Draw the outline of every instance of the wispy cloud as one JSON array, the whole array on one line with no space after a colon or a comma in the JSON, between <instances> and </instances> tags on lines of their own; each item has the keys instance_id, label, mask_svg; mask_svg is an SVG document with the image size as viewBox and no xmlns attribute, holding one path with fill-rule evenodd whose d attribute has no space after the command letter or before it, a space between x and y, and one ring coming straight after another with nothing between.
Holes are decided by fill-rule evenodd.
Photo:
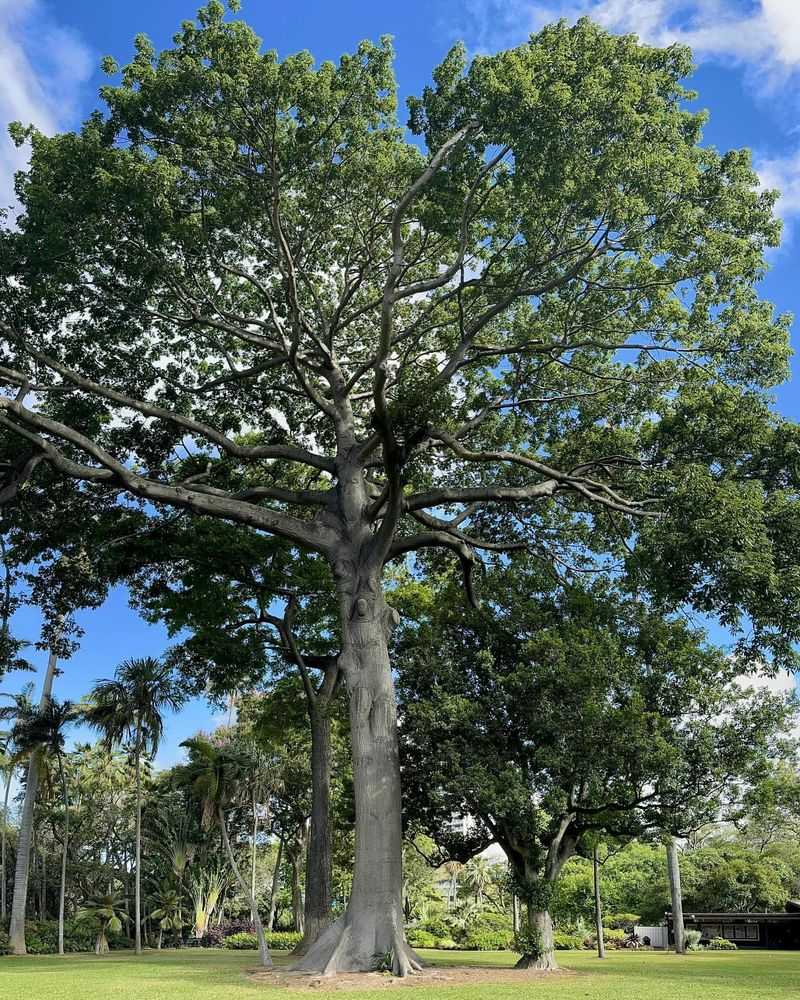
<instances>
[{"instance_id":1,"label":"wispy cloud","mask_svg":"<svg viewBox=\"0 0 800 1000\"><path fill-rule=\"evenodd\" d=\"M789 105L788 112L796 112L800 74L800 0L464 0L464 19L458 29L473 51L490 51L520 43L532 32L563 17L572 22L586 15L613 32L637 34L643 41L662 47L676 42L691 46L696 60L737 67L743 70L749 87L756 96L768 96ZM782 191L777 210L786 221L800 215L800 150L777 156L769 154L756 155L755 164L765 186Z\"/></svg>"},{"instance_id":2,"label":"wispy cloud","mask_svg":"<svg viewBox=\"0 0 800 1000\"><path fill-rule=\"evenodd\" d=\"M96 61L87 47L76 33L58 21L54 10L41 0L0 0L0 207L9 207L14 201L13 176L27 161L27 151L14 148L6 132L7 123L15 120L34 124L45 133L52 133L70 124L75 116L81 96Z\"/></svg>"},{"instance_id":3,"label":"wispy cloud","mask_svg":"<svg viewBox=\"0 0 800 1000\"><path fill-rule=\"evenodd\" d=\"M521 41L530 32L561 18L573 21L586 15L612 31L636 33L643 41L659 46L677 42L690 45L699 59L714 59L746 65L756 71L763 80L773 82L800 68L800 3L796 0L466 0L463 8L468 19L464 26L469 41L484 50Z\"/></svg>"}]
</instances>

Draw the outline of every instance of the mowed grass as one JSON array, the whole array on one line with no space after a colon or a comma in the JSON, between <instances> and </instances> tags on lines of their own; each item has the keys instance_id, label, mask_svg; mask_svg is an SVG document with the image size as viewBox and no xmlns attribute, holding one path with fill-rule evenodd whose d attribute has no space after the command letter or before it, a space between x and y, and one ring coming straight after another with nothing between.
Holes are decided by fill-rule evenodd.
<instances>
[{"instance_id":1,"label":"mowed grass","mask_svg":"<svg viewBox=\"0 0 800 1000\"><path fill-rule=\"evenodd\" d=\"M613 951L603 963L590 953L559 953L559 962L570 974L514 983L459 984L401 988L399 995L412 1000L499 1000L510 997L519 1000L691 1000L796 1000L800 995L800 952L741 951L734 953L699 953L682 958L669 954ZM138 959L130 953L116 953L100 958L90 955L0 958L0 1000L202 1000L280 1000L307 1000L313 993L255 983L246 974L258 965L255 952L187 951L147 952ZM508 967L512 962L509 953L422 952L427 963L438 966ZM351 991L338 990L332 995L341 1000L374 1000L388 995L385 989Z\"/></svg>"}]
</instances>

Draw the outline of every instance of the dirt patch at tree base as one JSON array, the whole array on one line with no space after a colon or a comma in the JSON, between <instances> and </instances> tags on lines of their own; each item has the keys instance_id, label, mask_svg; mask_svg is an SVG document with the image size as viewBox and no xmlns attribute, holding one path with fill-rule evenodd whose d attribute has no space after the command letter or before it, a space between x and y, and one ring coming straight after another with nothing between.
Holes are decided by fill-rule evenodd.
<instances>
[{"instance_id":1,"label":"dirt patch at tree base","mask_svg":"<svg viewBox=\"0 0 800 1000\"><path fill-rule=\"evenodd\" d=\"M571 970L518 970L511 968L491 968L480 966L456 966L452 967L430 967L402 979L383 973L363 973L339 974L329 977L305 973L294 973L282 968L267 970L260 968L248 970L248 976L251 981L267 985L311 992L333 992L341 990L353 990L399 989L435 986L441 987L494 984L521 984L552 977L575 976Z\"/></svg>"}]
</instances>

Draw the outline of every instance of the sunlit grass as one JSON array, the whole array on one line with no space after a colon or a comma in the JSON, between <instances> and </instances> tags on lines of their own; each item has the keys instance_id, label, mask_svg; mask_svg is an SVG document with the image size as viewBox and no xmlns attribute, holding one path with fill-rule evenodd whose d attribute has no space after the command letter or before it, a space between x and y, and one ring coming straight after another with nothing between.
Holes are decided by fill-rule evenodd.
<instances>
[{"instance_id":1,"label":"sunlit grass","mask_svg":"<svg viewBox=\"0 0 800 1000\"><path fill-rule=\"evenodd\" d=\"M800 995L800 953L785 952L741 951L734 953L703 953L681 957L669 954L613 951L603 963L590 953L559 953L559 962L570 974L514 983L441 986L422 985L408 992L409 1000L511 1000L552 1000L696 1000L796 1000ZM250 981L247 973L258 965L253 952L198 951L189 949L180 951L147 952L141 957L119 952L99 959L92 955L0 958L0 1000L169 1000L253 1000L256 995L271 1000L307 1000L310 994ZM422 952L426 962L440 966L509 967L513 961L508 953ZM368 1000L386 996L385 989L335 992L338 999Z\"/></svg>"}]
</instances>

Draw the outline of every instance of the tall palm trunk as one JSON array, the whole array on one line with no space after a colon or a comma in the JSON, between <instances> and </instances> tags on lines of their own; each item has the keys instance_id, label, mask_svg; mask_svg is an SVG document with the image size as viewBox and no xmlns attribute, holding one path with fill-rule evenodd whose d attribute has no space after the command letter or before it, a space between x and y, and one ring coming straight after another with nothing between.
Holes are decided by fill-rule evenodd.
<instances>
[{"instance_id":1,"label":"tall palm trunk","mask_svg":"<svg viewBox=\"0 0 800 1000\"><path fill-rule=\"evenodd\" d=\"M266 940L263 927L255 899L251 894L247 880L243 876L235 858L230 842L223 808L219 806L217 814L224 846L227 854L229 863L240 888L247 898L253 915L261 962L262 966L269 968L273 963Z\"/></svg>"},{"instance_id":2,"label":"tall palm trunk","mask_svg":"<svg viewBox=\"0 0 800 1000\"><path fill-rule=\"evenodd\" d=\"M135 755L136 807L135 850L135 912L134 916L135 922L135 953L138 955L142 953L141 929L141 839L142 817L141 784L141 724L137 718L136 731Z\"/></svg>"},{"instance_id":3,"label":"tall palm trunk","mask_svg":"<svg viewBox=\"0 0 800 1000\"><path fill-rule=\"evenodd\" d=\"M64 812L63 844L61 864L61 874L59 896L58 923L58 955L64 955L64 929L65 907L65 897L69 832L69 800L67 780L62 758L59 754L58 761L60 777L61 777Z\"/></svg>"},{"instance_id":4,"label":"tall palm trunk","mask_svg":"<svg viewBox=\"0 0 800 1000\"><path fill-rule=\"evenodd\" d=\"M257 852L258 820L258 810L256 793L254 789L251 795L251 803L253 824L252 831L251 860L250 887L250 894L253 901L255 901L256 895L256 874ZM255 924L256 907L251 907L251 919Z\"/></svg>"},{"instance_id":5,"label":"tall palm trunk","mask_svg":"<svg viewBox=\"0 0 800 1000\"><path fill-rule=\"evenodd\" d=\"M2 872L2 877L0 883L0 919L5 920L7 916L7 873L6 869L7 847L8 805L10 790L13 774L13 768L9 767L6 777L4 793L3 818L3 823L1 837L2 842L0 850L2 858L0 865Z\"/></svg>"},{"instance_id":6,"label":"tall palm trunk","mask_svg":"<svg viewBox=\"0 0 800 1000\"><path fill-rule=\"evenodd\" d=\"M19 829L14 886L9 934L9 945L12 955L23 955L27 953L25 937L25 924L34 818L34 810L40 775L40 761L38 752L33 752L28 760L26 787ZM51 697L57 661L56 653L51 650L44 679L39 709L45 709Z\"/></svg>"},{"instance_id":7,"label":"tall palm trunk","mask_svg":"<svg viewBox=\"0 0 800 1000\"><path fill-rule=\"evenodd\" d=\"M667 842L666 848L672 912L675 950L677 954L685 954L685 935L679 858L676 840L671 836Z\"/></svg>"},{"instance_id":8,"label":"tall palm trunk","mask_svg":"<svg viewBox=\"0 0 800 1000\"><path fill-rule=\"evenodd\" d=\"M602 907L600 885L600 873L599 848L595 844L593 852L593 877L595 920L597 943L598 958L605 959L605 946L603 933L602 912Z\"/></svg>"},{"instance_id":9,"label":"tall palm trunk","mask_svg":"<svg viewBox=\"0 0 800 1000\"><path fill-rule=\"evenodd\" d=\"M270 931L274 930L274 926L277 910L277 896L280 886L280 870L282 861L283 849L283 840L279 841L272 881L270 905L270 911L268 923L268 927Z\"/></svg>"}]
</instances>

